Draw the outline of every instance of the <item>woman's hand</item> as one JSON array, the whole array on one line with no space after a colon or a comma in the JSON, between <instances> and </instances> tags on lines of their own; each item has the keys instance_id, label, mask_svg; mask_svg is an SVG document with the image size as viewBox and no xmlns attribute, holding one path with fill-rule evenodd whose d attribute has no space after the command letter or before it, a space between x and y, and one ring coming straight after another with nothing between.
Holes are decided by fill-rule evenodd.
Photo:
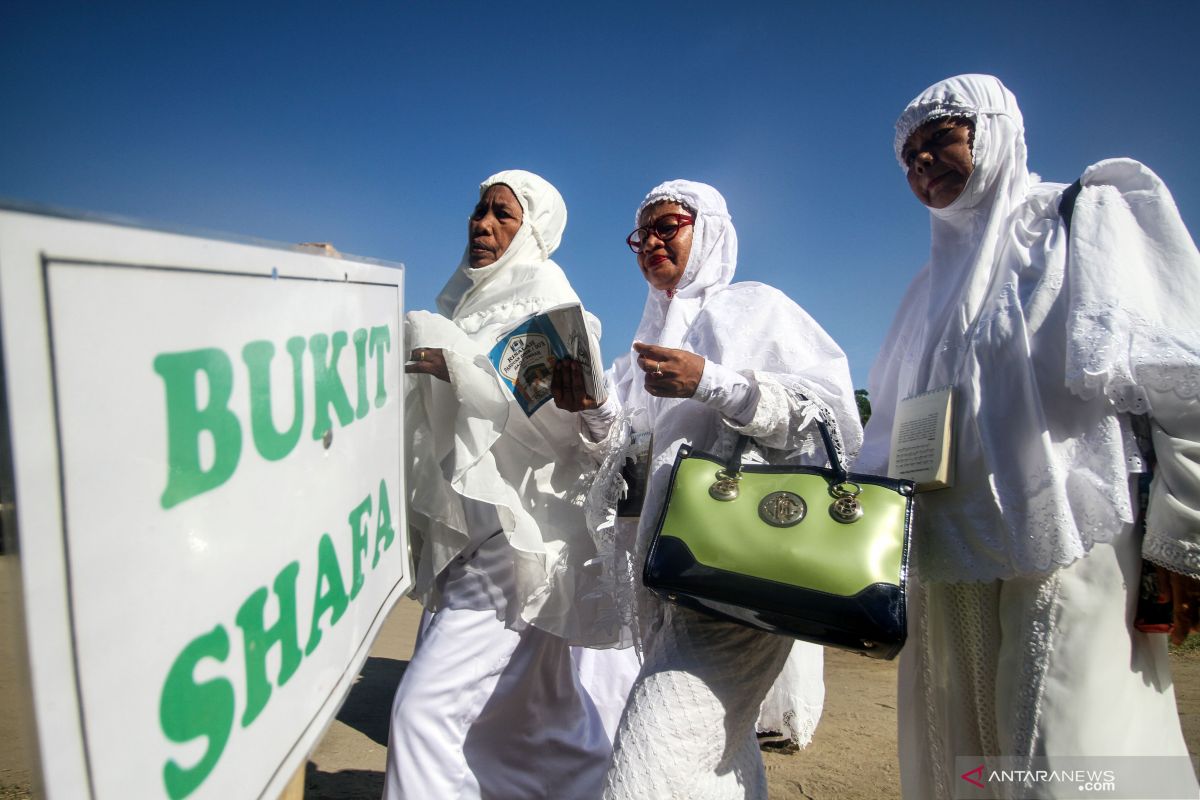
<instances>
[{"instance_id":1,"label":"woman's hand","mask_svg":"<svg viewBox=\"0 0 1200 800\"><path fill-rule=\"evenodd\" d=\"M1173 611L1173 623L1170 635L1172 644L1181 645L1192 632L1200 630L1200 582L1193 578L1158 567L1158 582L1160 593L1160 599L1164 602L1171 602Z\"/></svg>"},{"instance_id":2,"label":"woman's hand","mask_svg":"<svg viewBox=\"0 0 1200 800\"><path fill-rule=\"evenodd\" d=\"M689 398L694 395L703 373L705 362L704 358L696 354L683 350L667 348L656 345L633 342L633 349L638 353L637 366L645 372L645 388L647 392L658 397Z\"/></svg>"},{"instance_id":3,"label":"woman's hand","mask_svg":"<svg viewBox=\"0 0 1200 800\"><path fill-rule=\"evenodd\" d=\"M576 412L595 409L599 404L586 392L582 368L578 361L563 358L555 363L551 386L555 404L558 408L571 412Z\"/></svg>"},{"instance_id":4,"label":"woman's hand","mask_svg":"<svg viewBox=\"0 0 1200 800\"><path fill-rule=\"evenodd\" d=\"M450 381L448 370L442 349L438 348L416 348L411 351L409 359L410 363L405 364L404 371L408 373L427 374L446 382Z\"/></svg>"}]
</instances>

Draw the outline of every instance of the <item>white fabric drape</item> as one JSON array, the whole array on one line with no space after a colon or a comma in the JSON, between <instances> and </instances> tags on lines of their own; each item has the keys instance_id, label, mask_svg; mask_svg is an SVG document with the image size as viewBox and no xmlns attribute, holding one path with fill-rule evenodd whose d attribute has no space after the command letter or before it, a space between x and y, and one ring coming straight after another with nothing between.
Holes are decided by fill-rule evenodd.
<instances>
[{"instance_id":1,"label":"white fabric drape","mask_svg":"<svg viewBox=\"0 0 1200 800\"><path fill-rule=\"evenodd\" d=\"M1200 326L1192 298L1200 296L1200 258L1164 185L1145 166L1121 158L1098 163L1084 172L1069 239L1057 212L1063 185L1034 183L1027 169L1022 117L1013 95L991 76L965 75L936 84L910 103L897 124L896 152L915 128L932 118L958 116L974 120L974 169L961 196L944 209L931 209L931 258L907 292L870 376L873 418L856 469L885 471L895 404L908 395L954 383L956 484L952 490L918 497L920 536L914 547L917 572L929 581L985 580L1042 573L1080 558L1098 542L1109 542L1134 516L1127 493L1113 490L1142 467L1124 411L1150 412L1144 386L1193 399L1200 394Z\"/></svg>"},{"instance_id":2,"label":"white fabric drape","mask_svg":"<svg viewBox=\"0 0 1200 800\"><path fill-rule=\"evenodd\" d=\"M1153 392L1151 401L1158 418L1174 406L1183 406L1164 420L1157 418L1151 422L1151 433L1157 465L1150 491L1143 551L1143 558L1200 580L1200 415L1197 411L1195 398L1188 400L1173 392Z\"/></svg>"},{"instance_id":3,"label":"white fabric drape","mask_svg":"<svg viewBox=\"0 0 1200 800\"><path fill-rule=\"evenodd\" d=\"M909 597L910 636L899 662L899 748L902 795L906 800L949 800L961 796L956 757L969 753L993 768L992 756L1003 756L1038 769L1074 769L1080 756L1175 756L1181 772L1172 783L1184 798L1200 796L1186 758L1188 751L1180 729L1165 635L1130 631L1133 596L1121 588L1140 569L1139 544L1131 526L1124 526L1110 544L1100 544L1086 557L1048 574L991 582L914 584ZM999 785L996 797L1019 799L1065 796L1016 784Z\"/></svg>"},{"instance_id":4,"label":"white fabric drape","mask_svg":"<svg viewBox=\"0 0 1200 800\"><path fill-rule=\"evenodd\" d=\"M810 744L822 714L825 695L823 648L797 641L793 645L780 673L761 705L755 727L758 733L781 733L801 748Z\"/></svg>"},{"instance_id":5,"label":"white fabric drape","mask_svg":"<svg viewBox=\"0 0 1200 800\"><path fill-rule=\"evenodd\" d=\"M629 683L600 685L582 672L574 651L560 638L528 625L518 632L496 617L495 606L511 589L514 575L512 551L501 535L495 535L467 557L454 560L438 579L442 604L436 614L426 616L413 657L398 688L392 710L383 800L482 800L487 797L532 800L598 797L612 745L599 707L623 701ZM629 670L615 660L622 651L594 651L600 664L619 678Z\"/></svg>"},{"instance_id":6,"label":"white fabric drape","mask_svg":"<svg viewBox=\"0 0 1200 800\"><path fill-rule=\"evenodd\" d=\"M560 268L549 258L560 241L566 221L566 207L555 188L536 175L518 170L497 173L482 184L481 193L495 183L510 187L522 206L523 221L505 253L493 265L472 269L466 255L437 301L448 318L424 311L408 314L406 336L410 347L443 348L451 380L447 383L424 376L409 377L407 390L410 525L418 557L414 593L431 610L440 607L437 577L453 559L501 529L513 549L516 563L512 594L496 607L512 628L530 624L579 644L612 644L594 641L598 594L588 591L586 562L596 555L582 517L583 496L594 461L581 440L578 419L547 402L529 419L518 407L486 356L501 336L535 312L580 301ZM575 599L586 594L593 598L585 603Z\"/></svg>"}]
</instances>

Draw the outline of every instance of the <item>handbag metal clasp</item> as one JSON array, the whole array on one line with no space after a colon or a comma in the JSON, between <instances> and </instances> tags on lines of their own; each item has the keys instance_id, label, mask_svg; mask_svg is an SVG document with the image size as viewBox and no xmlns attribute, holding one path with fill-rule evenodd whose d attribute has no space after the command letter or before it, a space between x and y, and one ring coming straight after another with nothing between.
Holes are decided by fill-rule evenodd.
<instances>
[{"instance_id":1,"label":"handbag metal clasp","mask_svg":"<svg viewBox=\"0 0 1200 800\"><path fill-rule=\"evenodd\" d=\"M710 496L719 501L725 502L735 500L740 495L739 482L742 474L736 472L731 473L723 469L716 473L717 480L709 487Z\"/></svg>"},{"instance_id":2,"label":"handbag metal clasp","mask_svg":"<svg viewBox=\"0 0 1200 800\"><path fill-rule=\"evenodd\" d=\"M769 525L782 528L794 526L803 520L807 512L807 505L805 501L800 495L787 491L776 491L765 496L758 506L758 512L761 519Z\"/></svg>"},{"instance_id":3,"label":"handbag metal clasp","mask_svg":"<svg viewBox=\"0 0 1200 800\"><path fill-rule=\"evenodd\" d=\"M830 494L835 498L829 509L830 516L837 522L845 524L851 524L862 518L864 512L861 502L856 499L863 489L859 484L849 481L830 485Z\"/></svg>"}]
</instances>

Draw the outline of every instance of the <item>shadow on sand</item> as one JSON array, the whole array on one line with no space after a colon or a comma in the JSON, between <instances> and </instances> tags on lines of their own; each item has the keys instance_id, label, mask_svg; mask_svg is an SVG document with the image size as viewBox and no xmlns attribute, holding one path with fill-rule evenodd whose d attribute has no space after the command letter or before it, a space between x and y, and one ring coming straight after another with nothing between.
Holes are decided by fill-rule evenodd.
<instances>
[{"instance_id":1,"label":"shadow on sand","mask_svg":"<svg viewBox=\"0 0 1200 800\"><path fill-rule=\"evenodd\" d=\"M334 772L322 772L310 761L306 767L304 800L377 800L382 796L384 785L384 774L378 771L351 769Z\"/></svg>"},{"instance_id":2,"label":"shadow on sand","mask_svg":"<svg viewBox=\"0 0 1200 800\"><path fill-rule=\"evenodd\" d=\"M409 661L378 657L368 657L337 716L339 721L363 734L385 748L388 742L391 704L397 687ZM311 760L306 766L304 800L377 800L383 793L384 775L381 771L354 769L323 773Z\"/></svg>"},{"instance_id":3,"label":"shadow on sand","mask_svg":"<svg viewBox=\"0 0 1200 800\"><path fill-rule=\"evenodd\" d=\"M390 711L397 686L409 662L404 660L376 657L368 657L358 678L352 687L337 717L339 721L367 736L377 744L386 747L388 742Z\"/></svg>"}]
</instances>

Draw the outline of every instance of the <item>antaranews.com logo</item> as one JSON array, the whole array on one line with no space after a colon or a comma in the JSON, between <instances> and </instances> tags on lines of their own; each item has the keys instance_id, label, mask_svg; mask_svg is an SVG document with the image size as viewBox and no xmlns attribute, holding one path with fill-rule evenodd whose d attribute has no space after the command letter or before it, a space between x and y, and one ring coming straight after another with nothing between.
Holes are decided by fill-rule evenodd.
<instances>
[{"instance_id":1,"label":"antaranews.com logo","mask_svg":"<svg viewBox=\"0 0 1200 800\"><path fill-rule=\"evenodd\" d=\"M1196 776L1196 766L1190 758L1161 756L1065 757L1022 759L1011 757L975 757L956 757L955 766L954 796L956 800L1035 800L1051 796L1057 798L1102 798L1116 800L1195 800L1199 792Z\"/></svg>"}]
</instances>

